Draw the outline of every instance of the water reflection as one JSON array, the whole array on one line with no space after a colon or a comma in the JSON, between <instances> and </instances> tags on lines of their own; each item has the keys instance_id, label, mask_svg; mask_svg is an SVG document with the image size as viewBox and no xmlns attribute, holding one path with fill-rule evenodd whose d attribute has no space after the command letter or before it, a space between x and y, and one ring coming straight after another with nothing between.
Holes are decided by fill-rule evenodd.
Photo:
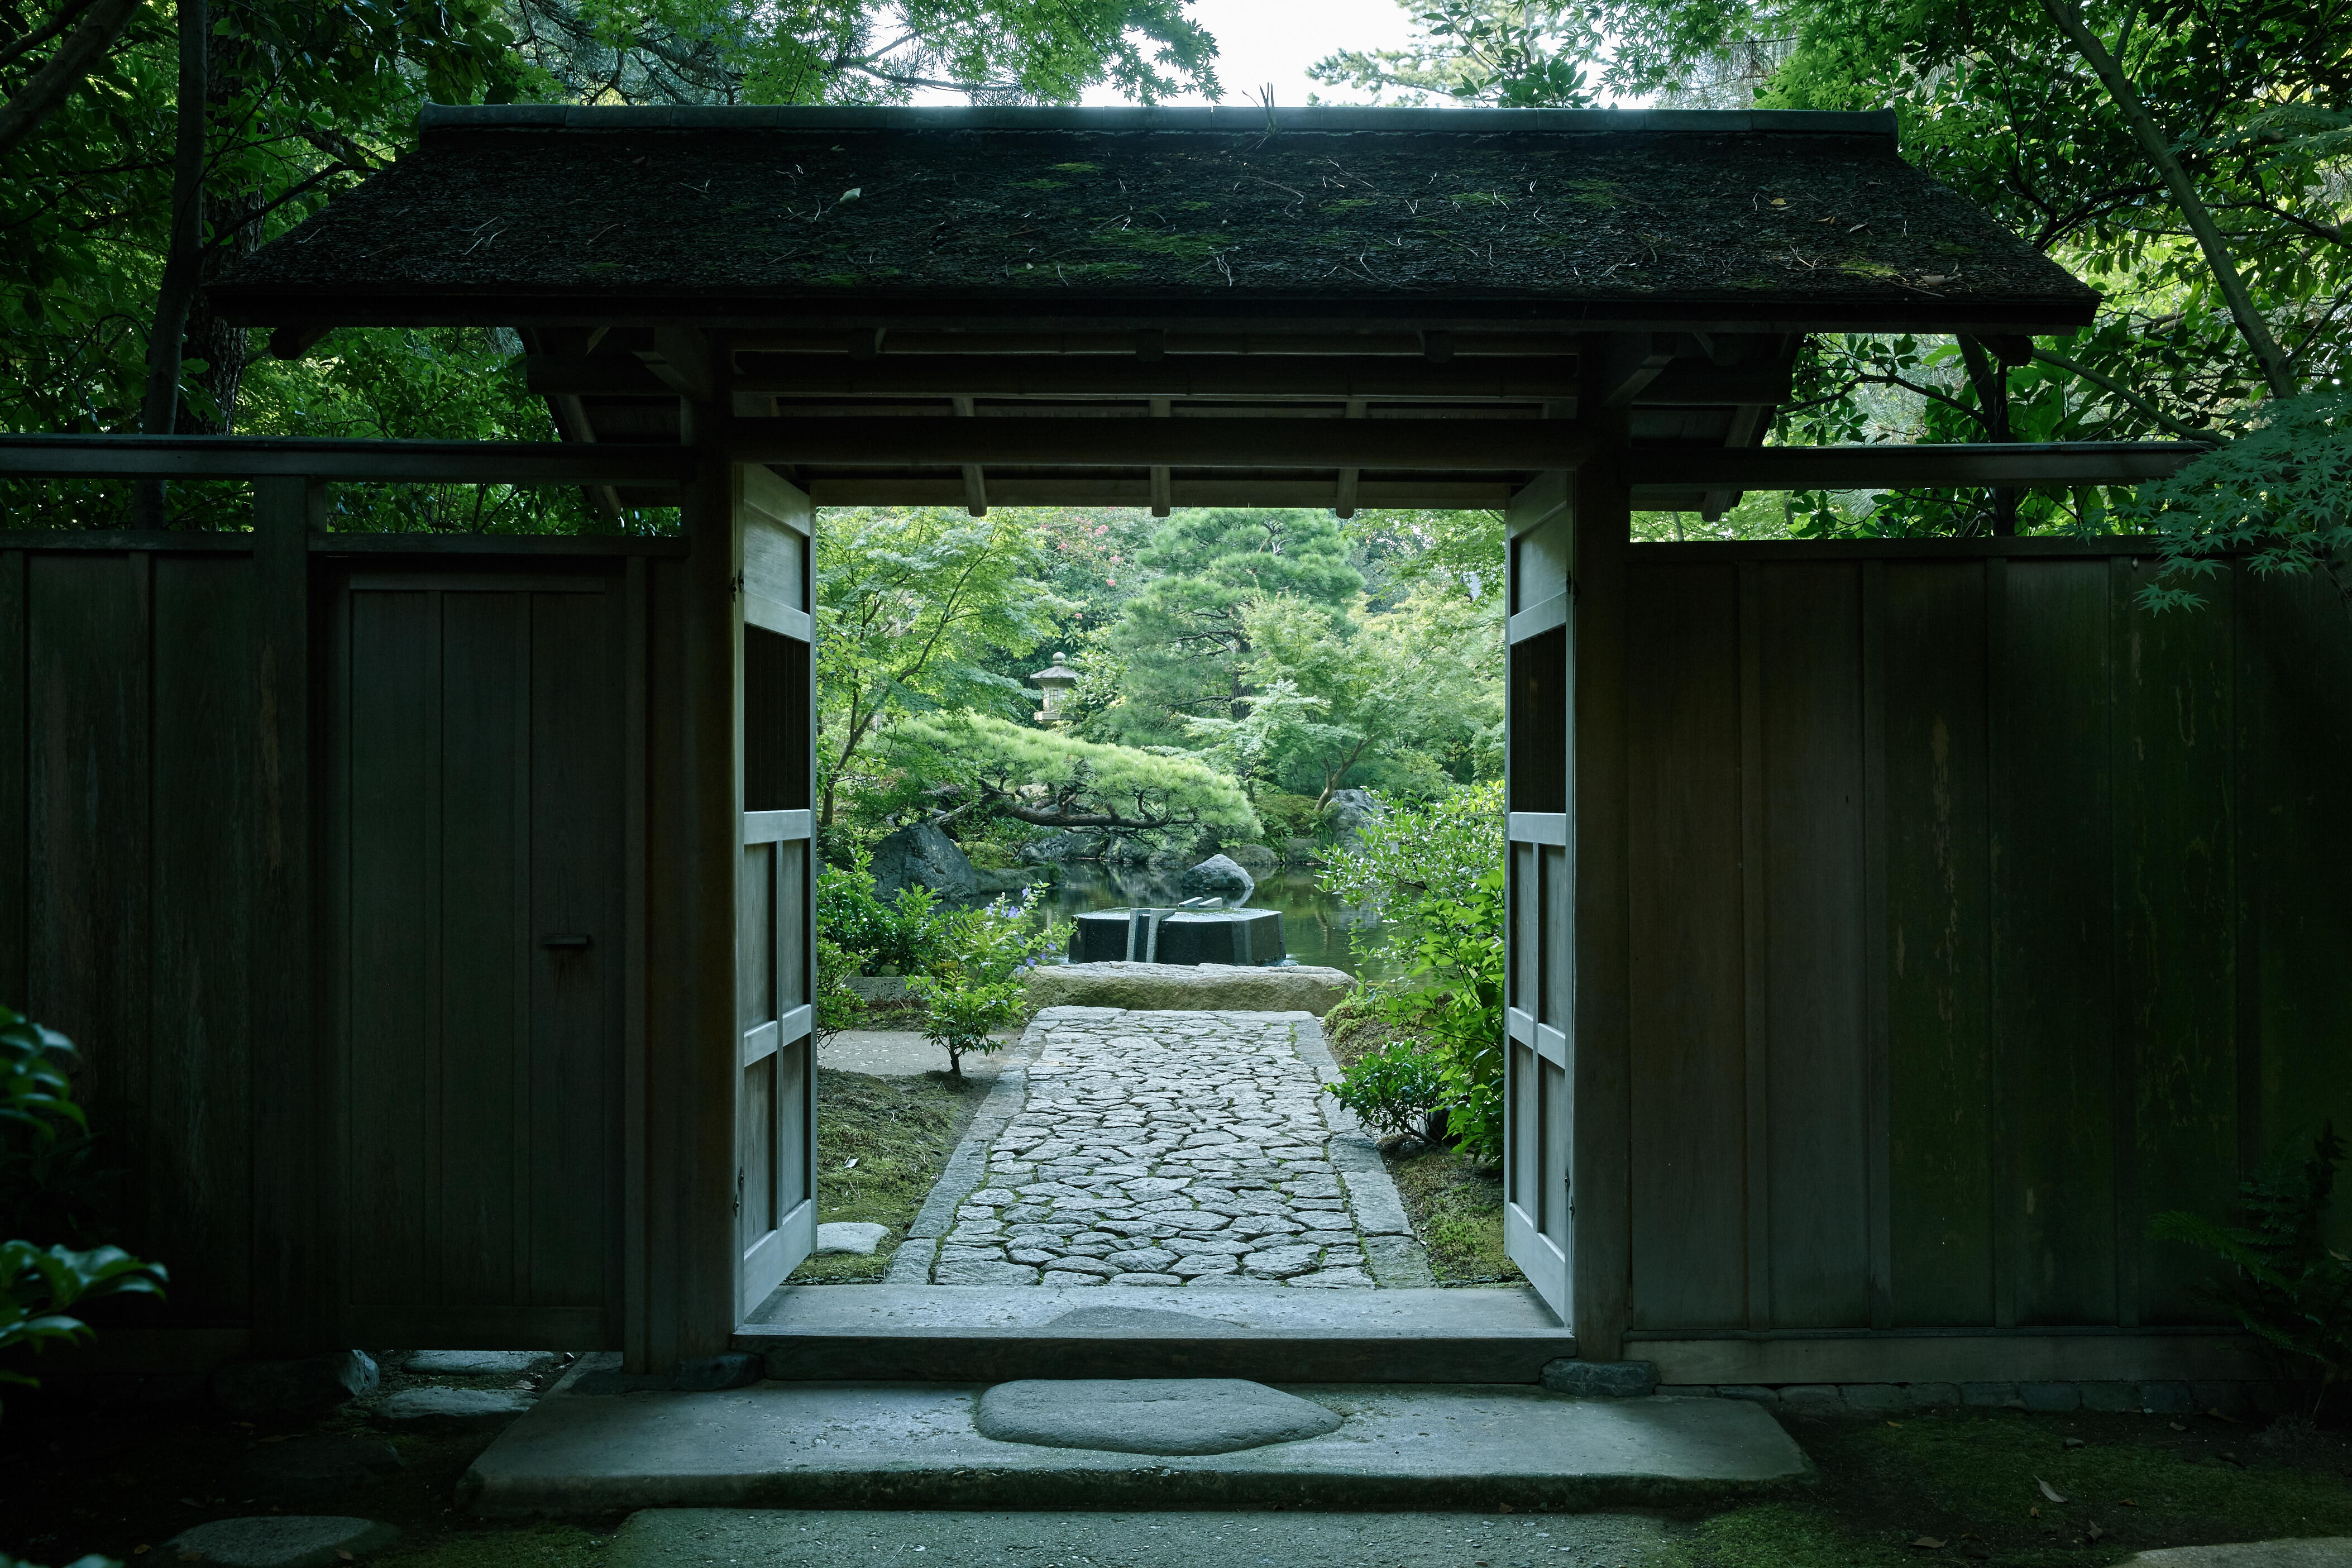
<instances>
[{"instance_id":1,"label":"water reflection","mask_svg":"<svg viewBox=\"0 0 2352 1568\"><path fill-rule=\"evenodd\" d=\"M1282 913L1286 953L1302 964L1327 965L1374 980L1394 978L1398 967L1388 949L1388 933L1375 915L1317 889L1312 870L1277 872L1259 881L1249 907L1276 910ZM1055 915L1066 919L1093 910L1140 906L1170 907L1181 902L1177 872L1155 872L1138 866L1081 861L1060 865L1058 880L1039 900Z\"/></svg>"}]
</instances>

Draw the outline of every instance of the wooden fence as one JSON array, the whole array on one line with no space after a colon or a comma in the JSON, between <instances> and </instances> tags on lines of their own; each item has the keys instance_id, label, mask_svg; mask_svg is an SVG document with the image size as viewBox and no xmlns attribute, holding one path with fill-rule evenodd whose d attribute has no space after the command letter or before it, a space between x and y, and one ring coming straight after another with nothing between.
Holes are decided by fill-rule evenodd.
<instances>
[{"instance_id":1,"label":"wooden fence","mask_svg":"<svg viewBox=\"0 0 2352 1568\"><path fill-rule=\"evenodd\" d=\"M2177 1207L2219 1215L2273 1141L2326 1121L2352 1124L2352 613L2325 581L2226 572L2201 610L2151 614L2134 601L2157 567L2142 544L2011 542L1637 546L1628 567L1632 1338L1691 1381L1879 1380L1920 1359L1851 1354L1835 1365L1782 1344L1837 1332L2164 1333L2213 1322L2210 1258L2148 1236L2149 1216ZM2068 1376L2115 1375L2078 1355Z\"/></svg>"}]
</instances>

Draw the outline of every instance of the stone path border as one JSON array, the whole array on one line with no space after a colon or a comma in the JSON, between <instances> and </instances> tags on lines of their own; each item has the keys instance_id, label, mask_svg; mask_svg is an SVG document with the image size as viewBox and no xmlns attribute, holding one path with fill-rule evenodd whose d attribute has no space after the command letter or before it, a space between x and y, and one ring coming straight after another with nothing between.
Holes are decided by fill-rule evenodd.
<instances>
[{"instance_id":1,"label":"stone path border","mask_svg":"<svg viewBox=\"0 0 2352 1568\"><path fill-rule=\"evenodd\" d=\"M885 1283L892 1285L928 1285L942 1237L956 1224L956 1212L966 1194L977 1189L992 1142L1024 1105L1027 1092L1026 1068L1044 1041L1043 1028L1033 1021L1018 1041L998 1055L1003 1065L993 1084L899 1246L894 1250Z\"/></svg>"},{"instance_id":2,"label":"stone path border","mask_svg":"<svg viewBox=\"0 0 2352 1568\"><path fill-rule=\"evenodd\" d=\"M1316 1097L1316 1107L1328 1130L1325 1152L1364 1248L1361 1267L1372 1284L1384 1289L1427 1288L1433 1283L1422 1244L1413 1236L1399 1195L1376 1145L1352 1115L1330 1095L1328 1086L1341 1076L1322 1037L1319 1021L1305 1012L1211 1014L1259 1026L1279 1022L1290 1026L1293 1048L1322 1089ZM995 1141L1028 1105L1030 1068L1045 1046L1047 1031L1057 1022L1095 1021L1118 1015L1118 1009L1045 1009L1007 1052L1004 1068L895 1254L885 1283L900 1286L929 1284L944 1242L958 1225L970 1195L980 1190ZM1201 1013L1170 1014L1170 1021L1202 1018Z\"/></svg>"}]
</instances>

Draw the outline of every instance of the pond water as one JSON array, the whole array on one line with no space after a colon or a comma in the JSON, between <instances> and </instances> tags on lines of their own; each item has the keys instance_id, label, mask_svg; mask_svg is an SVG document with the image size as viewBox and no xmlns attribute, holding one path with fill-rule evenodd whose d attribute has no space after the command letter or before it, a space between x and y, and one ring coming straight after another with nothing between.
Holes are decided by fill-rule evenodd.
<instances>
[{"instance_id":1,"label":"pond water","mask_svg":"<svg viewBox=\"0 0 2352 1568\"><path fill-rule=\"evenodd\" d=\"M1387 948L1388 932L1376 918L1317 888L1312 870L1285 870L1260 880L1248 907L1278 910L1282 915L1286 954L1302 964L1326 965L1372 980L1393 979L1397 968ZM1176 872L1155 872L1141 868L1080 861L1062 863L1056 883L1044 892L1039 904L1063 920L1095 910L1141 906L1171 907L1181 902Z\"/></svg>"}]
</instances>

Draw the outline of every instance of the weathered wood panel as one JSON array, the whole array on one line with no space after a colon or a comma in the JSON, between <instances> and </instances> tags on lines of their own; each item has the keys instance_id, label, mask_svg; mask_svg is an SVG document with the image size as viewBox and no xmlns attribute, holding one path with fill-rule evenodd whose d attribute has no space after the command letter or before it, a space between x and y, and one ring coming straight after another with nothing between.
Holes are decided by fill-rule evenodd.
<instances>
[{"instance_id":1,"label":"weathered wood panel","mask_svg":"<svg viewBox=\"0 0 2352 1568\"><path fill-rule=\"evenodd\" d=\"M2236 978L2234 578L2225 574L2205 588L2205 608L2154 615L2131 607L2131 596L2156 574L2155 562L2111 563L2116 623L2116 987L2120 1087L2117 1098L2118 1260L2123 1322L2208 1322L2213 1309L2200 1291L2212 1263L2179 1244L2149 1240L2147 1216L2171 1209L2210 1209L2235 1183L2238 1152Z\"/></svg>"},{"instance_id":2,"label":"weathered wood panel","mask_svg":"<svg viewBox=\"0 0 2352 1568\"><path fill-rule=\"evenodd\" d=\"M1740 696L1738 583L1729 565L1667 574L1636 573L1628 586L1628 621L1644 630L1643 655L1628 668L1629 757L1630 1028L1638 1071L1632 1086L1632 1221L1636 1236L1681 1235L1686 1246L1637 1249L1633 1263L1633 1324L1741 1323L1747 1319L1748 1120L1742 992Z\"/></svg>"},{"instance_id":3,"label":"weathered wood panel","mask_svg":"<svg viewBox=\"0 0 2352 1568\"><path fill-rule=\"evenodd\" d=\"M1893 1321L1897 1326L1990 1324L1992 1321L1991 1060L1989 1022L1990 848L1986 786L1986 657L1984 567L1975 564L1890 563L1885 569L1883 637L1886 846L1886 1030L1888 1038Z\"/></svg>"},{"instance_id":4,"label":"weathered wood panel","mask_svg":"<svg viewBox=\"0 0 2352 1568\"><path fill-rule=\"evenodd\" d=\"M1749 858L1762 878L1769 957L1764 976L1769 1041L1768 1126L1750 1131L1768 1140L1772 1321L1832 1327L1869 1323L1868 1135L1870 1072L1862 1013L1863 800L1858 571L1851 565L1808 565L1761 570L1759 624L1763 831Z\"/></svg>"},{"instance_id":5,"label":"weathered wood panel","mask_svg":"<svg viewBox=\"0 0 2352 1568\"><path fill-rule=\"evenodd\" d=\"M2114 1323L2117 1314L2113 969L2112 586L2108 563L2098 561L2013 564L2006 574L2005 635L1995 654L2000 722L1995 736L1994 1022L2000 1042L2000 1095L2009 1121L2010 1160L2000 1194L2013 1228L2013 1322L2021 1325Z\"/></svg>"},{"instance_id":6,"label":"weathered wood panel","mask_svg":"<svg viewBox=\"0 0 2352 1568\"><path fill-rule=\"evenodd\" d=\"M2256 781L2243 787L2259 927L2252 943L2258 991L2251 1007L2260 1051L2245 1058L2241 1090L2258 1110L2241 1155L2250 1168L2286 1137L2309 1134L2326 1121L2352 1142L2352 842L2342 830L2352 789L2352 609L2324 579L2241 577L2240 599L2252 609L2241 622L2240 683L2256 714L2241 751L2242 775ZM2352 1251L2352 1205L2339 1195L2332 1215L2336 1246Z\"/></svg>"},{"instance_id":7,"label":"weathered wood panel","mask_svg":"<svg viewBox=\"0 0 2352 1568\"><path fill-rule=\"evenodd\" d=\"M257 890L255 699L250 642L254 571L238 557L161 555L153 558L152 854L151 867L153 1045L147 1077L148 1112L142 1234L172 1268L172 1289L216 1313L245 1308L250 1296L252 1006L249 976L257 960L249 915Z\"/></svg>"},{"instance_id":8,"label":"weathered wood panel","mask_svg":"<svg viewBox=\"0 0 2352 1568\"><path fill-rule=\"evenodd\" d=\"M2352 1001L2342 954L2352 948L2352 852L2329 827L2352 803L2352 616L2326 583L2225 575L2199 611L2151 615L2133 600L2155 567L2121 544L2103 552L1915 552L1867 568L1773 545L1634 552L1629 708L1636 1037L1633 1260L1641 1331L2183 1326L2209 1322L2210 1259L2147 1237L2149 1216L2170 1207L2226 1215L2239 1174L2294 1129L2352 1121ZM1737 851L1723 845L1726 788L1737 790L1748 824ZM1723 931L1745 910L1744 966L1724 969ZM1720 1044L1744 1015L1745 1062ZM1747 574L1736 603L1719 585L1731 569ZM1746 1270L1747 1303L1719 1284ZM1745 1076L1745 1116L1727 1111ZM1744 1235L1724 1216L1744 1200Z\"/></svg>"}]
</instances>

